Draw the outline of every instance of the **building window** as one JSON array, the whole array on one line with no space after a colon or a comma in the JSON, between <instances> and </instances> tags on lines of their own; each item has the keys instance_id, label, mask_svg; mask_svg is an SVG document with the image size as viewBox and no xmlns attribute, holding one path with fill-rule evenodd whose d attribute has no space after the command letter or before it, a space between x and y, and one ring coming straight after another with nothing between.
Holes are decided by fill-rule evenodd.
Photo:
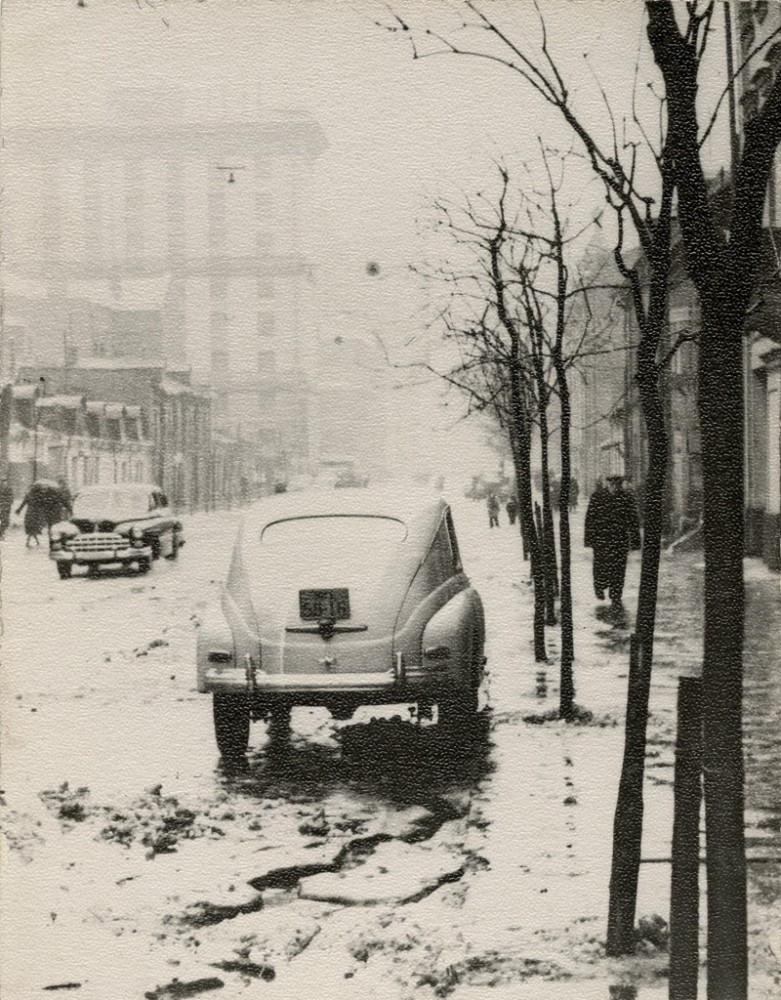
<instances>
[{"instance_id":1,"label":"building window","mask_svg":"<svg viewBox=\"0 0 781 1000\"><path fill-rule=\"evenodd\" d=\"M257 328L258 336L262 338L270 338L274 336L275 326L275 318L273 313L266 311L260 311L257 316Z\"/></svg>"},{"instance_id":2,"label":"building window","mask_svg":"<svg viewBox=\"0 0 781 1000\"><path fill-rule=\"evenodd\" d=\"M214 277L210 279L210 296L213 307L224 307L227 300L227 279L219 277Z\"/></svg>"},{"instance_id":3,"label":"building window","mask_svg":"<svg viewBox=\"0 0 781 1000\"><path fill-rule=\"evenodd\" d=\"M275 352L263 350L258 353L258 372L261 377L268 377L273 375L275 370Z\"/></svg>"},{"instance_id":4,"label":"building window","mask_svg":"<svg viewBox=\"0 0 781 1000\"><path fill-rule=\"evenodd\" d=\"M257 279L257 296L259 301L269 301L274 299L275 290L274 283L274 279L271 277L263 277Z\"/></svg>"},{"instance_id":5,"label":"building window","mask_svg":"<svg viewBox=\"0 0 781 1000\"><path fill-rule=\"evenodd\" d=\"M106 418L106 435L109 440L116 441L121 441L121 428L119 419L111 418Z\"/></svg>"},{"instance_id":6,"label":"building window","mask_svg":"<svg viewBox=\"0 0 781 1000\"><path fill-rule=\"evenodd\" d=\"M213 350L211 354L211 359L212 377L215 384L222 384L227 381L229 368L228 365L228 352L224 350Z\"/></svg>"},{"instance_id":7,"label":"building window","mask_svg":"<svg viewBox=\"0 0 781 1000\"><path fill-rule=\"evenodd\" d=\"M273 203L271 193L267 190L258 190L256 193L256 217L259 223L263 224L269 220L271 216L273 208Z\"/></svg>"}]
</instances>

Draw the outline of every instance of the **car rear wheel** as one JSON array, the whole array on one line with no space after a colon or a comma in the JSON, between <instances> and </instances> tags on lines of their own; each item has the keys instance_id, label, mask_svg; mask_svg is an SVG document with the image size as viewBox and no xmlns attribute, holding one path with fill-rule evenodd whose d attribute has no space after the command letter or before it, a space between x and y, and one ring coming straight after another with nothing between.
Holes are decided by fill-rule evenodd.
<instances>
[{"instance_id":1,"label":"car rear wheel","mask_svg":"<svg viewBox=\"0 0 781 1000\"><path fill-rule=\"evenodd\" d=\"M72 571L72 567L70 563L65 563L61 562L57 564L58 575L62 579L70 579Z\"/></svg>"},{"instance_id":2,"label":"car rear wheel","mask_svg":"<svg viewBox=\"0 0 781 1000\"><path fill-rule=\"evenodd\" d=\"M151 561L147 556L138 560L138 569L139 573L144 574L148 572L151 568Z\"/></svg>"},{"instance_id":3,"label":"car rear wheel","mask_svg":"<svg viewBox=\"0 0 781 1000\"><path fill-rule=\"evenodd\" d=\"M213 713L216 742L222 759L228 762L236 762L244 758L248 747L250 726L250 701L243 692L215 692L213 696Z\"/></svg>"},{"instance_id":4,"label":"car rear wheel","mask_svg":"<svg viewBox=\"0 0 781 1000\"><path fill-rule=\"evenodd\" d=\"M449 731L457 731L470 726L474 721L478 712L478 688L474 684L468 687L449 694L440 699L438 706L438 721L440 726Z\"/></svg>"},{"instance_id":5,"label":"car rear wheel","mask_svg":"<svg viewBox=\"0 0 781 1000\"><path fill-rule=\"evenodd\" d=\"M283 739L289 735L291 727L291 705L276 704L269 707L267 713L268 733L272 738Z\"/></svg>"}]
</instances>

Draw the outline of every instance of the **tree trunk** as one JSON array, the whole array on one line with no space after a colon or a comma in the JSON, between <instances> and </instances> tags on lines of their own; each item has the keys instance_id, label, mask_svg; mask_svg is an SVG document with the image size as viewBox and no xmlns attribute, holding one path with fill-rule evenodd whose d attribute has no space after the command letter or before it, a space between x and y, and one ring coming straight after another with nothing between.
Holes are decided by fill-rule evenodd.
<instances>
[{"instance_id":1,"label":"tree trunk","mask_svg":"<svg viewBox=\"0 0 781 1000\"><path fill-rule=\"evenodd\" d=\"M743 399L741 330L745 306L732 295L703 297L698 400L702 442L705 572L704 584L703 743L707 870L708 1000L744 1000L747 994L746 868L744 834L744 771L742 741L742 662L744 625L743 540Z\"/></svg>"},{"instance_id":2,"label":"tree trunk","mask_svg":"<svg viewBox=\"0 0 781 1000\"><path fill-rule=\"evenodd\" d=\"M539 421L541 452L542 508L542 525L540 533L544 565L546 625L556 625L555 600L558 593L558 582L555 537L550 496L550 480L547 412L548 391L541 373L536 378L539 407Z\"/></svg>"},{"instance_id":3,"label":"tree trunk","mask_svg":"<svg viewBox=\"0 0 781 1000\"><path fill-rule=\"evenodd\" d=\"M573 674L574 637L571 577L571 543L569 517L571 472L570 411L570 401L566 370L560 362L556 367L561 415L560 419L561 481L559 516L559 533L561 568L560 614L561 640L560 695L560 718L570 722L574 716L574 700L575 694Z\"/></svg>"},{"instance_id":4,"label":"tree trunk","mask_svg":"<svg viewBox=\"0 0 781 1000\"><path fill-rule=\"evenodd\" d=\"M650 345L638 362L638 383L648 438L649 453L645 495L643 541L636 621L637 651L636 661L630 668L627 696L624 755L613 829L613 842L606 951L611 957L634 952L634 926L639 876L644 808L643 789L648 711L657 602L665 485L668 456L668 441L659 389L655 353L651 356Z\"/></svg>"},{"instance_id":5,"label":"tree trunk","mask_svg":"<svg viewBox=\"0 0 781 1000\"><path fill-rule=\"evenodd\" d=\"M534 654L536 663L547 661L545 637L545 584L540 541L535 525L531 478L530 443L528 436L522 437L523 428L520 432L516 426L511 432L511 440L516 479L519 510L520 531L529 552L531 574L534 592L534 617L533 632Z\"/></svg>"}]
</instances>

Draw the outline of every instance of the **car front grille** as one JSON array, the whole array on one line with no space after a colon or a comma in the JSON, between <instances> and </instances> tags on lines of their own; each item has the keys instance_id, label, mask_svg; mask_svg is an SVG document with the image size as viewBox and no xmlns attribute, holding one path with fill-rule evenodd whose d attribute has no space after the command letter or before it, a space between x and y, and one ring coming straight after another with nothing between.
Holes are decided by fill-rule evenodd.
<instances>
[{"instance_id":1,"label":"car front grille","mask_svg":"<svg viewBox=\"0 0 781 1000\"><path fill-rule=\"evenodd\" d=\"M68 541L67 548L75 554L103 551L110 551L119 546L127 545L127 539L116 533L104 533L97 532L86 534L81 534Z\"/></svg>"}]
</instances>

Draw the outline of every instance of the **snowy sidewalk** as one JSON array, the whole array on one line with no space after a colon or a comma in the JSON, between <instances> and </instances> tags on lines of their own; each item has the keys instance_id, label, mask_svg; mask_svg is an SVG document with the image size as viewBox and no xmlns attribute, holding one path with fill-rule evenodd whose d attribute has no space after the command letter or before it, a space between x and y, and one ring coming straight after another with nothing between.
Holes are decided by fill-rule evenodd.
<instances>
[{"instance_id":1,"label":"snowy sidewalk","mask_svg":"<svg viewBox=\"0 0 781 1000\"><path fill-rule=\"evenodd\" d=\"M471 883L464 910L471 914L476 935L469 938L470 949L492 949L514 957L535 981L528 994L540 999L587 995L582 982L573 993L560 982L543 987L538 978L545 962L551 969L542 979L597 978L603 983L590 995L608 997L608 986L642 984L642 998L656 995L655 983L666 974L667 953L644 941L637 958L613 963L603 957L613 817L621 763L630 631L639 575L639 552L631 555L624 598L627 615L618 621L592 593L590 552L582 548L582 512L573 518L573 590L576 652L575 681L577 704L594 715L591 725L531 724L520 720L555 710L558 702L558 628L546 628L550 664L534 665L531 645L532 597L516 534L509 526L483 533L480 547L464 556L487 605L495 772L484 785L481 808L488 830L481 853L490 866ZM701 658L701 554L663 558L654 673L651 697L645 792L645 821L637 915L669 915L670 844L672 829L672 787L677 677L697 666ZM765 811L747 813L749 857L781 857L776 782L767 780L771 766L781 769L778 738L767 698L778 705L778 683L773 690L766 674L779 657L771 636L778 635L781 616L777 577L752 562L747 564L749 622L758 617L764 627L746 641L746 702L748 778L747 801L763 800ZM773 995L772 958L767 941L780 924L777 883L771 906L752 900L752 996ZM458 999L481 995L466 987L453 993ZM516 982L508 996L523 997ZM762 866L762 877L771 875L770 864ZM753 697L757 682L763 699ZM475 513L462 510L465 521Z\"/></svg>"}]
</instances>

